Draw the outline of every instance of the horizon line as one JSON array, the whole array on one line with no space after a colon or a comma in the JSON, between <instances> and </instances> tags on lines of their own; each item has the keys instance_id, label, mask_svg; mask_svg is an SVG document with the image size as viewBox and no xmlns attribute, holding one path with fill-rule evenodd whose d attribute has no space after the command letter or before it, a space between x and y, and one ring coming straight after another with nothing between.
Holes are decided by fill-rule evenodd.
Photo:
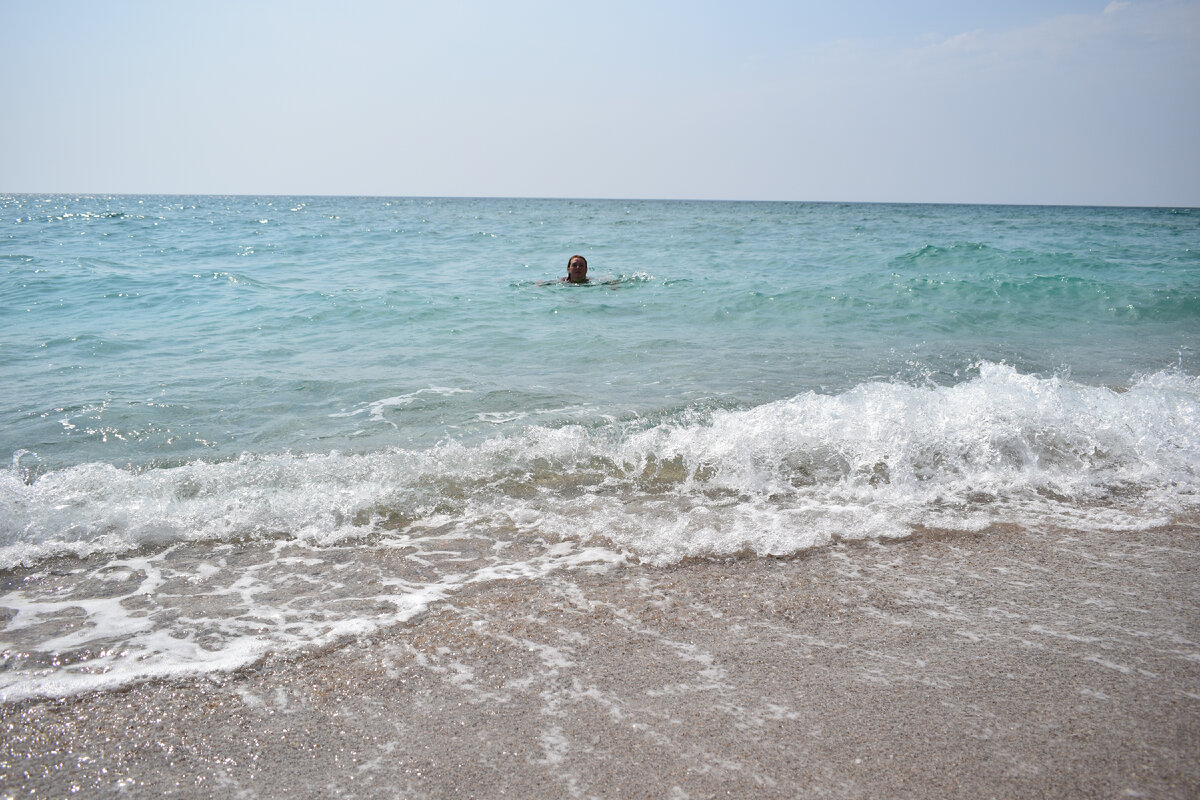
<instances>
[{"instance_id":1,"label":"horizon line","mask_svg":"<svg viewBox=\"0 0 1200 800\"><path fill-rule=\"evenodd\" d=\"M663 197L618 197L487 195L409 195L337 193L221 192L143 192L16 191L0 193L4 197L129 197L300 198L411 200L510 200L588 202L656 202L793 204L816 205L884 205L1058 208L1200 209L1200 205L1176 204L1138 204L1063 202L930 201L866 200L820 200Z\"/></svg>"}]
</instances>

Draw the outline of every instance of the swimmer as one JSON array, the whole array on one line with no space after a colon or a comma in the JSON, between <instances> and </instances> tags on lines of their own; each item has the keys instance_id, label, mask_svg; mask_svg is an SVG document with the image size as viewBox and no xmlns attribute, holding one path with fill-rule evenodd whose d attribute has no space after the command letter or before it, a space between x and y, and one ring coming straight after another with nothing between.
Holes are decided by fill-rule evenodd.
<instances>
[{"instance_id":1,"label":"swimmer","mask_svg":"<svg viewBox=\"0 0 1200 800\"><path fill-rule=\"evenodd\" d=\"M587 261L582 255L574 255L569 258L567 272L567 276L560 278L560 282L566 282L574 284L588 283L587 272Z\"/></svg>"},{"instance_id":2,"label":"swimmer","mask_svg":"<svg viewBox=\"0 0 1200 800\"><path fill-rule=\"evenodd\" d=\"M615 289L621 278L600 281L598 284L593 283L587 276L588 265L586 258L579 254L570 256L568 262L567 275L555 281L538 281L535 285L543 286L555 283L600 285Z\"/></svg>"}]
</instances>

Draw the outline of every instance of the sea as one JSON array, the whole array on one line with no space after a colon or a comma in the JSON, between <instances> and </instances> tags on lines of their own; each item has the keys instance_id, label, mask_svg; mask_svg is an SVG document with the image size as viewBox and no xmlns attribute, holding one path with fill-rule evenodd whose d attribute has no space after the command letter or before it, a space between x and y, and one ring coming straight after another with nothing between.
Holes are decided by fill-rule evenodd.
<instances>
[{"instance_id":1,"label":"sea","mask_svg":"<svg viewBox=\"0 0 1200 800\"><path fill-rule=\"evenodd\" d=\"M1002 528L1105 530L1126 536L1195 519L1200 511L1200 209L448 198L0 195L0 674L0 701L114 690L139 681L219 673L370 637L427 618L468 585L504 579L536 585L568 570L662 570L684 561L793 557L837 542L990 532ZM590 283L561 283L571 254L588 258Z\"/></svg>"}]
</instances>

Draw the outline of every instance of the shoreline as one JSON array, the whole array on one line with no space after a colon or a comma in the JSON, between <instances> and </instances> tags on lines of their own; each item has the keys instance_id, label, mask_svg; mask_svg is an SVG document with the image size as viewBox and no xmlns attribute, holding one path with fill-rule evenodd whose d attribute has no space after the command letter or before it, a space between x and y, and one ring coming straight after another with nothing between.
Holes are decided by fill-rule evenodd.
<instances>
[{"instance_id":1,"label":"shoreline","mask_svg":"<svg viewBox=\"0 0 1200 800\"><path fill-rule=\"evenodd\" d=\"M1180 525L1133 533L1034 532L1006 525L978 534L923 533L905 540L839 542L785 559L757 558L561 572L539 580L496 581L468 587L416 620L367 638L235 671L182 681L158 681L62 700L23 700L0 706L5 745L0 757L0 786L5 796L209 797L214 794L254 797L638 797L1195 797L1200 784L1200 525Z\"/></svg>"}]
</instances>

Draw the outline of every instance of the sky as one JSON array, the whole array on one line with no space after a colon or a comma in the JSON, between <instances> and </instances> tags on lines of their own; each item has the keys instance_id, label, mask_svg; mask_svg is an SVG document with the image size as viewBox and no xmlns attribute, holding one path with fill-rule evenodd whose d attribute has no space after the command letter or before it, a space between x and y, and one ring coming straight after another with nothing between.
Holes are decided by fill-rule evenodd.
<instances>
[{"instance_id":1,"label":"sky","mask_svg":"<svg viewBox=\"0 0 1200 800\"><path fill-rule=\"evenodd\" d=\"M758 200L1200 206L1200 0L819 0L641 0L588 3L542 0L148 2L0 1L0 46L6 70L0 85L0 192L664 198Z\"/></svg>"}]
</instances>

